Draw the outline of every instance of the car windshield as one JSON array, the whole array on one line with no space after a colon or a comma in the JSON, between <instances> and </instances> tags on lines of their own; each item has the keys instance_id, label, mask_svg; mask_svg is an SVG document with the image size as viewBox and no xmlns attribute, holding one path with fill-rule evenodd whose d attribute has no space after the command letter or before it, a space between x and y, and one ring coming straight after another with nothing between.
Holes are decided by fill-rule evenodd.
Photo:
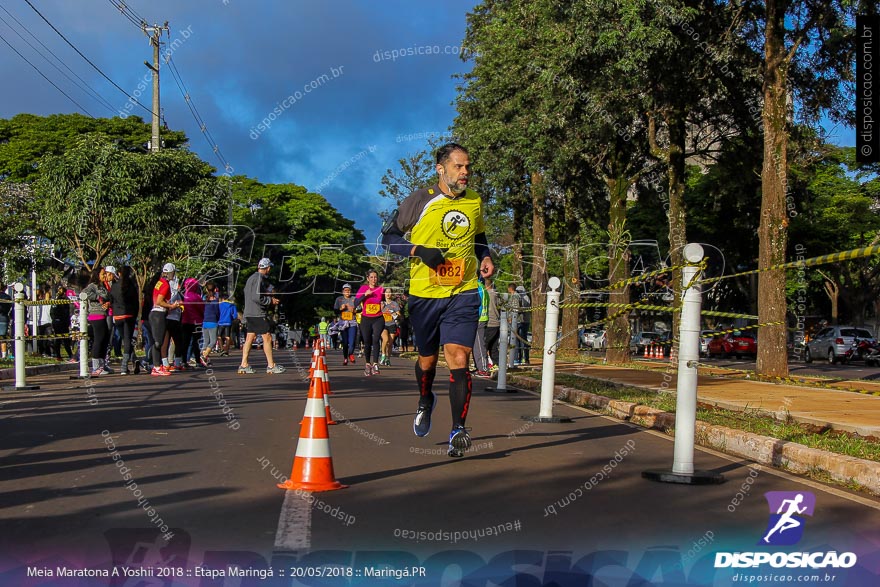
<instances>
[{"instance_id":1,"label":"car windshield","mask_svg":"<svg viewBox=\"0 0 880 587\"><path fill-rule=\"evenodd\" d=\"M873 338L870 332L864 329L854 328L844 328L840 330L840 335L844 337Z\"/></svg>"},{"instance_id":2,"label":"car windshield","mask_svg":"<svg viewBox=\"0 0 880 587\"><path fill-rule=\"evenodd\" d=\"M749 338L753 339L755 335L751 332L735 331L732 333L732 337L737 338Z\"/></svg>"}]
</instances>

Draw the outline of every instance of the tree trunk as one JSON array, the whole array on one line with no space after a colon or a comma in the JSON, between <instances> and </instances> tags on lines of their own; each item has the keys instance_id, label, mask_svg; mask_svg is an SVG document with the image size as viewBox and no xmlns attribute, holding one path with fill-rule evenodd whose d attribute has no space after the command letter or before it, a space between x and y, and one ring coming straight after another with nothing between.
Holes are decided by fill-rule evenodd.
<instances>
[{"instance_id":1,"label":"tree trunk","mask_svg":"<svg viewBox=\"0 0 880 587\"><path fill-rule=\"evenodd\" d=\"M839 287L830 278L826 277L826 281L824 285L824 289L827 296L828 296L831 303L831 325L838 325L839 321Z\"/></svg>"},{"instance_id":2,"label":"tree trunk","mask_svg":"<svg viewBox=\"0 0 880 587\"><path fill-rule=\"evenodd\" d=\"M533 221L532 225L533 243L533 264L531 269L530 288L528 289L533 307L545 306L546 301L546 286L548 278L547 274L545 246L546 242L546 220L545 216L546 186L544 177L542 172L536 171L531 174L531 184ZM531 324L532 340L530 358L534 359L543 355L545 310L536 310L531 313Z\"/></svg>"},{"instance_id":3,"label":"tree trunk","mask_svg":"<svg viewBox=\"0 0 880 587\"><path fill-rule=\"evenodd\" d=\"M576 211L575 193L571 190L567 190L565 198L565 210L564 208L566 232L570 240L565 249L564 256L564 274L562 295L561 299L563 303L580 303L580 280L579 261L580 229ZM577 352L579 344L579 308L563 308L562 313L562 329L563 337L559 349L569 352Z\"/></svg>"},{"instance_id":4,"label":"tree trunk","mask_svg":"<svg viewBox=\"0 0 880 587\"><path fill-rule=\"evenodd\" d=\"M673 108L666 117L670 140L667 165L669 182L669 209L668 216L669 230L668 235L669 241L670 261L673 267L679 267L684 262L683 249L686 244L686 213L684 201L685 181L685 161L686 135L685 114L680 110ZM670 272L675 306L681 306L683 296L682 283L682 270L676 269ZM678 340L680 315L679 310L672 313L672 332L676 341Z\"/></svg>"},{"instance_id":5,"label":"tree trunk","mask_svg":"<svg viewBox=\"0 0 880 587\"><path fill-rule=\"evenodd\" d=\"M785 262L787 220L785 202L787 183L787 67L784 44L785 26L785 3L778 0L766 0L765 47L763 93L764 101L762 117L764 128L764 151L763 155L761 220L759 226L759 270ZM758 350L756 370L761 375L783 377L788 375L785 322L787 305L785 294L785 271L777 269L760 273L758 284L758 314L760 323L781 322L777 325L761 327L758 331Z\"/></svg>"},{"instance_id":6,"label":"tree trunk","mask_svg":"<svg viewBox=\"0 0 880 587\"><path fill-rule=\"evenodd\" d=\"M630 183L619 173L616 177L606 179L610 197L609 224L609 284L613 285L629 277L629 260L628 240L624 237L626 218L627 190ZM621 308L611 306L608 311L608 316L620 313L613 321L606 323L607 335L606 359L612 363L623 363L629 359L629 330L628 312L621 312ZM628 286L623 288L612 290L609 297L610 303L626 304L630 303L630 290Z\"/></svg>"}]
</instances>

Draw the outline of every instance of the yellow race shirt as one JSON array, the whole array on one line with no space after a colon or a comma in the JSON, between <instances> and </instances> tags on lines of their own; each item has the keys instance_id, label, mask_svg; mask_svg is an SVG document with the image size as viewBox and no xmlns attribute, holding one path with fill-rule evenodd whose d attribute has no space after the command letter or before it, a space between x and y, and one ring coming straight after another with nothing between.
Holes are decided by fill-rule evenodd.
<instances>
[{"instance_id":1,"label":"yellow race shirt","mask_svg":"<svg viewBox=\"0 0 880 587\"><path fill-rule=\"evenodd\" d=\"M447 262L434 271L416 257L410 258L410 278L409 289L411 295L429 298L446 298L463 291L476 289L478 285L478 262L475 255L474 236L485 232L482 200L477 193L469 189L455 198L448 197L437 187L430 188L418 190L406 198L400 207L397 223L402 232L410 234L409 239L413 244L442 249Z\"/></svg>"}]
</instances>

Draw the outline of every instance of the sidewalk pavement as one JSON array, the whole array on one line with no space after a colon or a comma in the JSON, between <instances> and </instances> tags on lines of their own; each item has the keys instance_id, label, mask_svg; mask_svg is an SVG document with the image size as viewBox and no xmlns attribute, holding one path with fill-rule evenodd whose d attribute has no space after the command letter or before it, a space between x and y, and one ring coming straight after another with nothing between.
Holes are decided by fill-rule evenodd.
<instances>
[{"instance_id":1,"label":"sidewalk pavement","mask_svg":"<svg viewBox=\"0 0 880 587\"><path fill-rule=\"evenodd\" d=\"M836 389L820 389L792 384L779 384L743 379L718 378L724 371L708 369L698 376L698 402L724 408L738 410L754 410L780 418L790 417L798 422L856 433L862 436L880 437L880 397ZM651 389L675 391L677 375L674 370L637 370L618 366L559 363L556 368L557 372L570 373L607 382ZM839 385L855 390L880 391L880 383L859 380L843 382Z\"/></svg>"}]
</instances>

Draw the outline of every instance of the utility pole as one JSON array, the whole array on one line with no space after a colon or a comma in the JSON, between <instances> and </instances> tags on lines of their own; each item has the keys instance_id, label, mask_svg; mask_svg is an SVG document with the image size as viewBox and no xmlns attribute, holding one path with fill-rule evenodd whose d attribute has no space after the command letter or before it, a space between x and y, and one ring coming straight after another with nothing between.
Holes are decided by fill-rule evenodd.
<instances>
[{"instance_id":1,"label":"utility pole","mask_svg":"<svg viewBox=\"0 0 880 587\"><path fill-rule=\"evenodd\" d=\"M160 60L159 62L160 40L163 31L167 32L169 29L167 20L163 26L155 25L148 27L144 24L143 29L144 33L149 36L151 45L153 50L153 65L146 61L143 63L153 72L152 79L153 83L152 104L152 127L150 147L151 152L158 152L160 148L160 139L159 135L160 123L160 95L159 74Z\"/></svg>"}]
</instances>

